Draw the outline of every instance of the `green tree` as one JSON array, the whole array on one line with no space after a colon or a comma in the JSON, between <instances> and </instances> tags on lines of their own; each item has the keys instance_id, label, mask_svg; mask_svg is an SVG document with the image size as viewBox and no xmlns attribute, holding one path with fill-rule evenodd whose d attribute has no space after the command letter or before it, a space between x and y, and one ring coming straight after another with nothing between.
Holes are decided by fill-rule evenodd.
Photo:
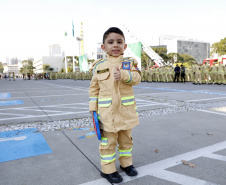
<instances>
[{"instance_id":1,"label":"green tree","mask_svg":"<svg viewBox=\"0 0 226 185\"><path fill-rule=\"evenodd\" d=\"M168 61L169 62L172 64L173 64L178 61L178 55L180 54L176 53L169 53L168 55L167 53ZM176 60L175 61L175 59L176 59Z\"/></svg>"},{"instance_id":2,"label":"green tree","mask_svg":"<svg viewBox=\"0 0 226 185\"><path fill-rule=\"evenodd\" d=\"M50 65L48 64L43 64L43 72L45 73L49 71Z\"/></svg>"},{"instance_id":3,"label":"green tree","mask_svg":"<svg viewBox=\"0 0 226 185\"><path fill-rule=\"evenodd\" d=\"M219 55L217 56L221 56L226 54L226 36L225 38L220 40L220 42L214 42L216 43L212 44L211 48L211 52L210 55L213 56L214 54L215 53Z\"/></svg>"},{"instance_id":4,"label":"green tree","mask_svg":"<svg viewBox=\"0 0 226 185\"><path fill-rule=\"evenodd\" d=\"M148 64L150 67L149 60L150 62L150 57L143 51L141 54L141 67L147 68Z\"/></svg>"},{"instance_id":5,"label":"green tree","mask_svg":"<svg viewBox=\"0 0 226 185\"><path fill-rule=\"evenodd\" d=\"M33 61L28 59L29 60L24 60L21 62L23 67L20 68L20 73L25 73L27 69L27 73L30 73L32 76L33 72L33 69L34 71L35 67L33 67Z\"/></svg>"},{"instance_id":6,"label":"green tree","mask_svg":"<svg viewBox=\"0 0 226 185\"><path fill-rule=\"evenodd\" d=\"M153 50L160 55L161 54L167 54L167 49L164 47L152 47Z\"/></svg>"},{"instance_id":7,"label":"green tree","mask_svg":"<svg viewBox=\"0 0 226 185\"><path fill-rule=\"evenodd\" d=\"M191 55L186 54L182 54L180 55L181 61L184 61L181 63L189 63L187 64L192 65L195 60Z\"/></svg>"},{"instance_id":8,"label":"green tree","mask_svg":"<svg viewBox=\"0 0 226 185\"><path fill-rule=\"evenodd\" d=\"M3 73L4 68L2 62L0 62L0 73Z\"/></svg>"}]
</instances>

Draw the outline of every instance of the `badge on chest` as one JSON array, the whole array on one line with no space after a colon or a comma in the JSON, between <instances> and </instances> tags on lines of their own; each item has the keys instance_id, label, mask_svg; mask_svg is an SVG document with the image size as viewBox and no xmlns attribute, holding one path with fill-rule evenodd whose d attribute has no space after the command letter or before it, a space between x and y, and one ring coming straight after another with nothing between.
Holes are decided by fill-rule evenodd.
<instances>
[{"instance_id":1,"label":"badge on chest","mask_svg":"<svg viewBox=\"0 0 226 185\"><path fill-rule=\"evenodd\" d=\"M122 62L122 69L126 70L130 70L130 62Z\"/></svg>"}]
</instances>

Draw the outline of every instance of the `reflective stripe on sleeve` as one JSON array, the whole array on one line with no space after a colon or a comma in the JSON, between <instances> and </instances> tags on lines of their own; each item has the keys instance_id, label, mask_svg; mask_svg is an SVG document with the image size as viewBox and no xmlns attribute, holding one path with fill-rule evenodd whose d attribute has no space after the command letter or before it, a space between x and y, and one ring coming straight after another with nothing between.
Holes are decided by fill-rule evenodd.
<instances>
[{"instance_id":1,"label":"reflective stripe on sleeve","mask_svg":"<svg viewBox=\"0 0 226 185\"><path fill-rule=\"evenodd\" d=\"M131 97L125 97L121 98L121 103L124 105L131 105L135 103L135 99L134 96L129 96Z\"/></svg>"},{"instance_id":2,"label":"reflective stripe on sleeve","mask_svg":"<svg viewBox=\"0 0 226 185\"><path fill-rule=\"evenodd\" d=\"M124 82L128 84L129 83L132 81L132 75L130 71L127 71L129 75L129 77L128 81Z\"/></svg>"},{"instance_id":3,"label":"reflective stripe on sleeve","mask_svg":"<svg viewBox=\"0 0 226 185\"><path fill-rule=\"evenodd\" d=\"M98 104L99 107L108 107L112 102L112 98L108 98L106 99L99 99Z\"/></svg>"},{"instance_id":4,"label":"reflective stripe on sleeve","mask_svg":"<svg viewBox=\"0 0 226 185\"><path fill-rule=\"evenodd\" d=\"M98 102L98 97L89 97L89 102Z\"/></svg>"},{"instance_id":5,"label":"reflective stripe on sleeve","mask_svg":"<svg viewBox=\"0 0 226 185\"><path fill-rule=\"evenodd\" d=\"M132 156L132 148L128 150L119 150L118 148L119 154L119 156Z\"/></svg>"},{"instance_id":6,"label":"reflective stripe on sleeve","mask_svg":"<svg viewBox=\"0 0 226 185\"><path fill-rule=\"evenodd\" d=\"M111 162L115 160L116 160L116 154L114 153L111 155L100 155L102 161L105 162Z\"/></svg>"},{"instance_id":7,"label":"reflective stripe on sleeve","mask_svg":"<svg viewBox=\"0 0 226 185\"><path fill-rule=\"evenodd\" d=\"M108 145L108 142L107 138L101 137L101 145Z\"/></svg>"},{"instance_id":8,"label":"reflective stripe on sleeve","mask_svg":"<svg viewBox=\"0 0 226 185\"><path fill-rule=\"evenodd\" d=\"M105 62L106 60L107 62L107 59L103 59L105 60L102 60L98 62L97 63L94 68L93 71L93 76L94 76L97 66L100 65L100 64Z\"/></svg>"}]
</instances>

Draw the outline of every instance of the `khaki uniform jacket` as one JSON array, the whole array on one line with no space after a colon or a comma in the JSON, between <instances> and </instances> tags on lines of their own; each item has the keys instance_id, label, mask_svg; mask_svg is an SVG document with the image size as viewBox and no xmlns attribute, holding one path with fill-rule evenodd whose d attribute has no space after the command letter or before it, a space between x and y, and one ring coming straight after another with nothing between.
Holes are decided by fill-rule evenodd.
<instances>
[{"instance_id":1,"label":"khaki uniform jacket","mask_svg":"<svg viewBox=\"0 0 226 185\"><path fill-rule=\"evenodd\" d=\"M113 57L107 54L107 58L94 63L93 68L93 76L90 84L89 93L89 111L97 111L101 122L100 127L102 129L109 132L117 132L121 130L127 130L132 128L139 124L139 120L138 115L136 111L136 106L135 99L132 86L138 85L140 83L141 79L140 73L137 67L137 60L130 58L123 58L123 55L117 57ZM117 82L114 77L115 66L118 66L121 73L121 80ZM127 69L123 69L122 65L127 67Z\"/></svg>"}]
</instances>

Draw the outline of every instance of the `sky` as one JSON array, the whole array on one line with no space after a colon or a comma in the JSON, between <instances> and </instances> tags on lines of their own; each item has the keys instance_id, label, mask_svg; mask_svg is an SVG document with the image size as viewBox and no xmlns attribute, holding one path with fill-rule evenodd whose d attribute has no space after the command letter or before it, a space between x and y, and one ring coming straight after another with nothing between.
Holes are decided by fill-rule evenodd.
<instances>
[{"instance_id":1,"label":"sky","mask_svg":"<svg viewBox=\"0 0 226 185\"><path fill-rule=\"evenodd\" d=\"M123 27L122 24L126 24L139 37L149 45L158 45L159 41L159 36L163 34L170 35L187 37L211 43L218 42L226 36L226 15L225 10L226 4L226 0L132 0L0 0L0 61L4 63L7 57L11 58L16 57L21 60L25 60L29 57L33 57L36 61L40 59L44 56L49 56L49 45L59 44L62 51L65 51L66 55L79 55L78 43L76 37L80 35L81 27L81 22L83 23L84 45L85 53L96 52L97 47L97 43L102 41L103 33L110 27L118 27L124 31L127 43L136 42ZM75 37L72 38L72 19L74 23ZM67 37L63 36L65 32L69 33Z\"/></svg>"}]
</instances>

